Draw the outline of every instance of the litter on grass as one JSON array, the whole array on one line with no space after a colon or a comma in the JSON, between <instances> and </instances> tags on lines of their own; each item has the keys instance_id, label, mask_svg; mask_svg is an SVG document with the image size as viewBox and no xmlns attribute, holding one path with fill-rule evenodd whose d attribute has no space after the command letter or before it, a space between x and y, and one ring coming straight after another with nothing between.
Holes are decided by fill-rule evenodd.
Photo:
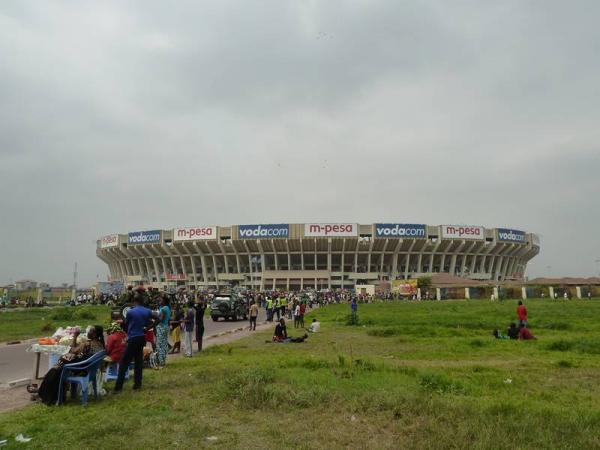
<instances>
[{"instance_id":1,"label":"litter on grass","mask_svg":"<svg viewBox=\"0 0 600 450\"><path fill-rule=\"evenodd\" d=\"M32 438L28 437L26 437L22 434L20 434L16 436L15 439L17 442L26 443L32 440Z\"/></svg>"}]
</instances>

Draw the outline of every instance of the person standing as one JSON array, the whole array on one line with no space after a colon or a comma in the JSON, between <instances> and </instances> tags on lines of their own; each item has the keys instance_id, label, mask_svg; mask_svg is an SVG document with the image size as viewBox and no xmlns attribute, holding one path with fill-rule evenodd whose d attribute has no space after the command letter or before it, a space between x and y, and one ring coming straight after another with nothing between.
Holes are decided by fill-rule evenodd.
<instances>
[{"instance_id":1,"label":"person standing","mask_svg":"<svg viewBox=\"0 0 600 450\"><path fill-rule=\"evenodd\" d=\"M266 302L267 320L267 321L272 322L273 320L273 300L269 297L268 297Z\"/></svg>"},{"instance_id":2,"label":"person standing","mask_svg":"<svg viewBox=\"0 0 600 450\"><path fill-rule=\"evenodd\" d=\"M198 352L202 351L202 347L203 335L205 330L204 323L204 316L206 308L206 302L201 298L199 298L195 306L195 320L196 326L195 331L195 335L197 343Z\"/></svg>"},{"instance_id":3,"label":"person standing","mask_svg":"<svg viewBox=\"0 0 600 450\"><path fill-rule=\"evenodd\" d=\"M184 321L184 335L185 357L192 357L193 348L192 347L194 328L194 312L193 303L189 301L186 315Z\"/></svg>"},{"instance_id":4,"label":"person standing","mask_svg":"<svg viewBox=\"0 0 600 450\"><path fill-rule=\"evenodd\" d=\"M294 328L298 328L300 321L300 305L301 304L297 303L294 310Z\"/></svg>"},{"instance_id":5,"label":"person standing","mask_svg":"<svg viewBox=\"0 0 600 450\"><path fill-rule=\"evenodd\" d=\"M306 327L305 326L304 322L304 318L306 311L306 301L302 301L300 305L299 325L302 328Z\"/></svg>"},{"instance_id":6,"label":"person standing","mask_svg":"<svg viewBox=\"0 0 600 450\"><path fill-rule=\"evenodd\" d=\"M250 329L251 331L255 331L256 329L256 325L259 309L257 304L252 300L251 303L249 310L250 325Z\"/></svg>"},{"instance_id":7,"label":"person standing","mask_svg":"<svg viewBox=\"0 0 600 450\"><path fill-rule=\"evenodd\" d=\"M168 296L164 295L160 297L159 321L156 327L156 341L158 365L157 368L163 368L166 364L166 362L168 351L169 324L171 316L170 302Z\"/></svg>"},{"instance_id":8,"label":"person standing","mask_svg":"<svg viewBox=\"0 0 600 450\"><path fill-rule=\"evenodd\" d=\"M517 317L519 321L519 325L522 326L527 327L528 324L527 311L526 307L524 306L522 301L518 301L518 306L516 311L517 313Z\"/></svg>"},{"instance_id":9,"label":"person standing","mask_svg":"<svg viewBox=\"0 0 600 450\"><path fill-rule=\"evenodd\" d=\"M145 333L144 329L149 326L158 315L144 306L144 297L141 293L137 293L133 299L134 306L127 313L124 322L127 333L128 339L126 348L122 358L119 363L119 370L117 379L114 390L116 394L122 390L125 374L132 360L134 361L134 383L133 390L139 390L142 386L143 350L146 344Z\"/></svg>"}]
</instances>

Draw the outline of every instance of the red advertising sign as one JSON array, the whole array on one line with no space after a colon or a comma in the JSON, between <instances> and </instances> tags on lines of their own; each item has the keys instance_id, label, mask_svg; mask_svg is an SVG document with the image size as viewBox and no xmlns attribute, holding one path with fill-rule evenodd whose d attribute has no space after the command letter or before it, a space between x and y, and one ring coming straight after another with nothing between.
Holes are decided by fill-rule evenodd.
<instances>
[{"instance_id":1,"label":"red advertising sign","mask_svg":"<svg viewBox=\"0 0 600 450\"><path fill-rule=\"evenodd\" d=\"M166 279L169 281L183 281L187 280L187 275L185 274L167 274Z\"/></svg>"}]
</instances>

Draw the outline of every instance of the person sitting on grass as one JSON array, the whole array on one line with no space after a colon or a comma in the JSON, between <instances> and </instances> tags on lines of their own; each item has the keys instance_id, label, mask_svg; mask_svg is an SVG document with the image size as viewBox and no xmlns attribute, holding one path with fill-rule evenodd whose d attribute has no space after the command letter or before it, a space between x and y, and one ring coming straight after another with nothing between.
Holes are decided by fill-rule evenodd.
<instances>
[{"instance_id":1,"label":"person sitting on grass","mask_svg":"<svg viewBox=\"0 0 600 450\"><path fill-rule=\"evenodd\" d=\"M504 340L509 339L509 337L501 334L498 329L494 329L492 334L496 338L494 339L499 339Z\"/></svg>"},{"instance_id":2,"label":"person sitting on grass","mask_svg":"<svg viewBox=\"0 0 600 450\"><path fill-rule=\"evenodd\" d=\"M520 327L519 334L519 340L535 340L537 339L531 332L523 323Z\"/></svg>"},{"instance_id":3,"label":"person sitting on grass","mask_svg":"<svg viewBox=\"0 0 600 450\"><path fill-rule=\"evenodd\" d=\"M320 322L316 320L318 319L313 319L313 320L308 330L310 332L311 332L315 333L320 332Z\"/></svg>"},{"instance_id":4,"label":"person sitting on grass","mask_svg":"<svg viewBox=\"0 0 600 450\"><path fill-rule=\"evenodd\" d=\"M517 328L515 322L511 323L509 328L507 329L507 333L508 337L512 340L517 340L519 337L519 329Z\"/></svg>"},{"instance_id":5,"label":"person sitting on grass","mask_svg":"<svg viewBox=\"0 0 600 450\"><path fill-rule=\"evenodd\" d=\"M304 342L309 335L305 333L304 337L293 338L287 336L287 330L284 318L281 318L275 329L273 337L273 342L282 343L282 342L286 343L288 342L297 343Z\"/></svg>"}]
</instances>

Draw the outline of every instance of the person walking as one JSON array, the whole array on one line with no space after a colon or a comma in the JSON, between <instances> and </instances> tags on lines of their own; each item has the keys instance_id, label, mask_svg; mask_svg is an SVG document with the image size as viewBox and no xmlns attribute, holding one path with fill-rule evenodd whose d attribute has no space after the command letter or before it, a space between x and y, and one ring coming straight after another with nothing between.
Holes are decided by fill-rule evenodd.
<instances>
[{"instance_id":1,"label":"person walking","mask_svg":"<svg viewBox=\"0 0 600 450\"><path fill-rule=\"evenodd\" d=\"M255 331L256 329L256 325L259 309L257 304L252 299L251 304L249 310L250 325L250 329L251 331Z\"/></svg>"},{"instance_id":2,"label":"person walking","mask_svg":"<svg viewBox=\"0 0 600 450\"><path fill-rule=\"evenodd\" d=\"M193 302L189 302L187 312L184 321L184 335L185 357L192 357L193 351L192 344L193 340L194 328L194 321L195 315L193 306Z\"/></svg>"},{"instance_id":3,"label":"person walking","mask_svg":"<svg viewBox=\"0 0 600 450\"><path fill-rule=\"evenodd\" d=\"M198 351L199 353L202 349L203 335L205 330L204 323L204 316L206 308L206 304L203 299L199 298L197 303L195 305L195 323L196 325L195 332Z\"/></svg>"},{"instance_id":4,"label":"person walking","mask_svg":"<svg viewBox=\"0 0 600 450\"><path fill-rule=\"evenodd\" d=\"M126 349L119 364L119 371L114 390L115 394L122 391L126 371L133 359L134 362L134 383L133 390L139 390L142 386L143 356L143 350L146 343L144 329L152 323L153 319L158 318L158 314L145 307L143 294L137 293L133 298L134 306L128 311L124 321L124 325L127 331L128 340Z\"/></svg>"},{"instance_id":5,"label":"person walking","mask_svg":"<svg viewBox=\"0 0 600 450\"><path fill-rule=\"evenodd\" d=\"M169 323L171 316L170 301L166 294L160 297L159 321L156 327L156 343L158 364L157 368L161 369L165 366L167 357L169 344L168 340L169 336Z\"/></svg>"},{"instance_id":6,"label":"person walking","mask_svg":"<svg viewBox=\"0 0 600 450\"><path fill-rule=\"evenodd\" d=\"M306 327L305 326L304 322L304 318L306 311L306 301L302 301L300 305L299 325L302 328Z\"/></svg>"}]
</instances>

